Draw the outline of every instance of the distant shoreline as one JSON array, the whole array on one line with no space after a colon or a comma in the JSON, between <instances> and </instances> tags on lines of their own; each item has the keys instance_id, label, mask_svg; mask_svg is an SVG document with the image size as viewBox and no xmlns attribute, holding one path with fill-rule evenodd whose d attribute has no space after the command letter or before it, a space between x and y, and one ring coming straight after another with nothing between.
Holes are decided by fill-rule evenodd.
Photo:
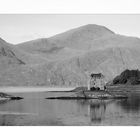
<instances>
[{"instance_id":1,"label":"distant shoreline","mask_svg":"<svg viewBox=\"0 0 140 140\"><path fill-rule=\"evenodd\" d=\"M18 93L23 93L28 92L26 93L31 92L70 92L75 91L76 87L0 87L0 92L9 93L16 93L20 92ZM134 89L134 91L138 90L140 93L140 85L114 85L110 86L107 86L108 90L112 90L112 89L116 90L114 89L125 91L123 90L128 91L130 91L128 90L133 91Z\"/></svg>"},{"instance_id":2,"label":"distant shoreline","mask_svg":"<svg viewBox=\"0 0 140 140\"><path fill-rule=\"evenodd\" d=\"M25 92L61 92L61 91L65 92L66 91L67 92L72 90L76 88L74 87L0 87L0 92L12 93L15 92L22 92L20 93Z\"/></svg>"}]
</instances>

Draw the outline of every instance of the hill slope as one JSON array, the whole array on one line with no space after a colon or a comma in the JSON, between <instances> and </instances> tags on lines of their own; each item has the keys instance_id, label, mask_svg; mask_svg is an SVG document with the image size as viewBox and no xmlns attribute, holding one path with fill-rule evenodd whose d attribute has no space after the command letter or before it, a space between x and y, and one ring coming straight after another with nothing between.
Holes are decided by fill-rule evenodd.
<instances>
[{"instance_id":1,"label":"hill slope","mask_svg":"<svg viewBox=\"0 0 140 140\"><path fill-rule=\"evenodd\" d=\"M126 70L124 71L119 75L113 79L113 84L116 84L114 85L119 84L128 84L133 85L140 84L140 71L138 70Z\"/></svg>"},{"instance_id":2,"label":"hill slope","mask_svg":"<svg viewBox=\"0 0 140 140\"><path fill-rule=\"evenodd\" d=\"M12 60L17 63L18 67L13 67L12 69L8 69L0 73L0 85L29 86L43 85L52 86L83 86L87 83L86 78L86 72L100 72L104 74L106 78L106 81L112 80L116 76L126 69L140 69L140 38L128 37L116 34L103 26L95 25L86 25L66 32L49 38L39 39L15 45L10 45L9 43L10 49L14 54ZM23 61L24 65L18 64L19 60Z\"/></svg>"}]
</instances>

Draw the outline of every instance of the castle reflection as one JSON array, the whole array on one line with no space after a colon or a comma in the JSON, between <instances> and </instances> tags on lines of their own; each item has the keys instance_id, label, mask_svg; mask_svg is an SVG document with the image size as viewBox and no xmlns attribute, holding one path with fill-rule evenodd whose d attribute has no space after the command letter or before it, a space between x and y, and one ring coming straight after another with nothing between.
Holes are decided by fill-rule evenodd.
<instances>
[{"instance_id":1,"label":"castle reflection","mask_svg":"<svg viewBox=\"0 0 140 140\"><path fill-rule=\"evenodd\" d=\"M90 120L90 122L94 123L98 123L96 124L103 122L101 121L105 119L105 114L107 106L108 105L112 103L113 102L115 101L113 100L98 100L95 99L91 100L80 100L76 102L80 103L80 105L85 106L87 106L88 109L87 114L89 116Z\"/></svg>"}]
</instances>

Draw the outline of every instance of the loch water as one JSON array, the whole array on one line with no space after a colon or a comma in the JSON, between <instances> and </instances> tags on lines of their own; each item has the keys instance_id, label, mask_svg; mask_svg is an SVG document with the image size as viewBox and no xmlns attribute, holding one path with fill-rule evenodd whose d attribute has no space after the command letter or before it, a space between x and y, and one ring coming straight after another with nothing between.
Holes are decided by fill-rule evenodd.
<instances>
[{"instance_id":1,"label":"loch water","mask_svg":"<svg viewBox=\"0 0 140 140\"><path fill-rule=\"evenodd\" d=\"M21 92L23 93L18 92L14 93L13 91L12 95L17 96L24 97L24 99L22 100L8 101L0 101L0 125L3 126L57 126L61 126L65 125L72 126L79 126L106 125L108 126L113 125L140 125L140 94L135 94L127 99L117 100L99 100L95 99L91 100L52 100L44 99L51 96L66 95L70 94L67 92Z\"/></svg>"}]
</instances>

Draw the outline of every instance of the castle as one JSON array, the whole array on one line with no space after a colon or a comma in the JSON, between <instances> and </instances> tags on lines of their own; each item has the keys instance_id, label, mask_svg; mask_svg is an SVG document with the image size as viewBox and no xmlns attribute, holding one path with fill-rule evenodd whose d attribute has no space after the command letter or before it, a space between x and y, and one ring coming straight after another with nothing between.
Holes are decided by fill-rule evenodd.
<instances>
[{"instance_id":1,"label":"castle","mask_svg":"<svg viewBox=\"0 0 140 140\"><path fill-rule=\"evenodd\" d=\"M89 77L88 84L88 90L104 90L105 89L105 85L104 78L105 78L103 74L99 73L93 74L95 73L91 73Z\"/></svg>"}]
</instances>

